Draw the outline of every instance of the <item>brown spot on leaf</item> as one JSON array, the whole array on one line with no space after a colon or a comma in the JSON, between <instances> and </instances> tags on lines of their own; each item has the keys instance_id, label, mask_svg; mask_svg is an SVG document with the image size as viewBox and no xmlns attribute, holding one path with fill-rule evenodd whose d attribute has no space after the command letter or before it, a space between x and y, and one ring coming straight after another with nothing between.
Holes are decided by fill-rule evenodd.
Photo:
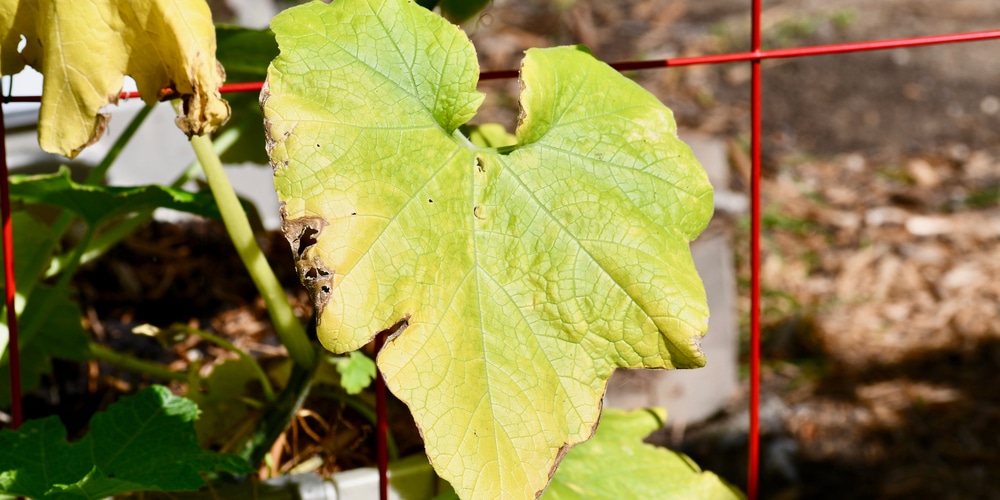
<instances>
[{"instance_id":1,"label":"brown spot on leaf","mask_svg":"<svg viewBox=\"0 0 1000 500\"><path fill-rule=\"evenodd\" d=\"M316 245L323 230L328 224L326 220L319 217L303 217L295 219L288 219L284 204L280 210L282 221L282 231L290 245L296 260L296 266L301 282L309 292L314 302L317 314L317 322L322 315L322 311L329 300L332 289L333 271L327 268L318 255L312 255L308 253L309 249Z\"/></svg>"}]
</instances>

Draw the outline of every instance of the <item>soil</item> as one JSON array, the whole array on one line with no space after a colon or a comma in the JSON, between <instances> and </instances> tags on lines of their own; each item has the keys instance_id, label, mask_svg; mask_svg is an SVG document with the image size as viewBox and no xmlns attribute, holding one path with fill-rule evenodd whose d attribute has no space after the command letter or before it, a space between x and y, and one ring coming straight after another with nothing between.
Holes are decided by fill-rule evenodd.
<instances>
[{"instance_id":1,"label":"soil","mask_svg":"<svg viewBox=\"0 0 1000 500\"><path fill-rule=\"evenodd\" d=\"M762 188L765 209L762 278L764 297L761 498L1000 498L1000 393L993 379L1000 370L1000 98L997 41L969 44L764 62L765 179ZM77 275L81 303L94 339L139 356L187 369L195 358L207 373L226 353L195 340L169 347L130 332L136 325L182 323L219 333L266 362L283 356L263 307L218 223L196 222L181 225L153 224ZM485 70L516 68L521 49L584 42L603 60L649 59L747 50L749 2L733 0L496 1L487 13L467 24ZM786 47L989 29L1000 26L1000 11L992 0L928 1L790 0L765 4L765 45ZM731 141L734 191L747 191L749 66L745 64L641 71L629 75L670 105L681 125ZM306 404L323 422L306 412L277 454L279 468L289 469L311 453L323 455L325 472L356 466L373 458L370 424L342 404L332 408L315 401ZM53 402L50 390L30 395L27 417L59 411L73 436L82 430L86 417L147 380L120 370L59 362L48 386L63 398ZM653 438L687 452L700 464L745 487L746 403L744 394L725 412L683 434ZM261 241L303 319L311 315L309 301L295 277L287 244L280 235L268 234ZM516 118L516 81L482 82L488 97L478 122L497 121L512 129ZM723 220L736 235L742 316L749 310L746 217ZM420 450L416 435L403 416L396 417L404 451ZM316 439L304 437L315 428L323 428Z\"/></svg>"}]
</instances>

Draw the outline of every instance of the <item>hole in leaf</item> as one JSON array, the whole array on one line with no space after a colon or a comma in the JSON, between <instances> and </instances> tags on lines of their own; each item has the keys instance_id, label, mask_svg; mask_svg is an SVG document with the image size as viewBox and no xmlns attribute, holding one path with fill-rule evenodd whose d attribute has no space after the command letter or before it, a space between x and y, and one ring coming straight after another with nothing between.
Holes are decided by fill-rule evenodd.
<instances>
[{"instance_id":1,"label":"hole in leaf","mask_svg":"<svg viewBox=\"0 0 1000 500\"><path fill-rule=\"evenodd\" d=\"M432 199L428 199L428 201L429 203L433 203L433 200Z\"/></svg>"},{"instance_id":2,"label":"hole in leaf","mask_svg":"<svg viewBox=\"0 0 1000 500\"><path fill-rule=\"evenodd\" d=\"M317 239L315 237L320 231L309 226L305 226L300 234L298 238L297 256L301 258L306 250L317 243Z\"/></svg>"}]
</instances>

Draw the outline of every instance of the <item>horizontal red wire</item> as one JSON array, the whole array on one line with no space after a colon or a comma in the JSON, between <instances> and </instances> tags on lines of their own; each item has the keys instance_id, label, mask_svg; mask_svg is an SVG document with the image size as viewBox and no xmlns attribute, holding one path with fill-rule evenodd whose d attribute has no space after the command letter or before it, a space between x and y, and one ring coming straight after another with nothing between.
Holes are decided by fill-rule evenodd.
<instances>
[{"instance_id":1,"label":"horizontal red wire","mask_svg":"<svg viewBox=\"0 0 1000 500\"><path fill-rule=\"evenodd\" d=\"M703 56L682 57L662 60L611 62L610 66L620 71L636 70L710 64L717 64L770 59L787 58L857 52L932 45L1000 39L1000 30L984 31L862 42L823 45L784 49L765 50L756 52L743 52ZM221 93L260 91L263 82L240 83L226 84L219 88ZM518 70L484 71L480 75L480 81L518 78ZM4 102L40 102L40 96L10 96ZM122 92L121 99L139 98L138 92Z\"/></svg>"}]
</instances>

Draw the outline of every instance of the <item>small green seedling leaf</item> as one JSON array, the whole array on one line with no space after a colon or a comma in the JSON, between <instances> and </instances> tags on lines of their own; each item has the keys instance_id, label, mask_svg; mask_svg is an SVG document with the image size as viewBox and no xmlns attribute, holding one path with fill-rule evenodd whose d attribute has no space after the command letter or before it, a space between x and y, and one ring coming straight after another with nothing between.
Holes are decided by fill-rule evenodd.
<instances>
[{"instance_id":1,"label":"small green seedling leaf","mask_svg":"<svg viewBox=\"0 0 1000 500\"><path fill-rule=\"evenodd\" d=\"M110 218L138 211L159 208L169 208L211 218L219 218L219 211L211 194L208 190L197 193L155 185L132 187L110 187L79 184L72 180L68 168L62 167L57 173L36 175L12 175L10 193L12 199L57 206L72 211L92 226Z\"/></svg>"},{"instance_id":2,"label":"small green seedling leaf","mask_svg":"<svg viewBox=\"0 0 1000 500\"><path fill-rule=\"evenodd\" d=\"M376 366L374 361L364 354L358 351L352 351L347 358L343 358L337 362L336 369L340 376L340 386L349 394L358 394L370 385L376 375Z\"/></svg>"},{"instance_id":3,"label":"small green seedling leaf","mask_svg":"<svg viewBox=\"0 0 1000 500\"><path fill-rule=\"evenodd\" d=\"M271 65L262 98L269 153L283 215L283 229L297 259L300 277L316 301L319 339L330 351L345 352L360 348L382 330L393 333L376 359L390 389L410 406L434 468L464 498L532 498L541 493L565 452L594 433L607 381L615 369L696 367L705 364L698 342L708 326L704 288L691 260L689 242L704 229L712 213L712 192L706 174L677 135L672 113L650 94L578 46L528 51L521 69L521 119L516 132L517 146L498 150L476 146L457 130L474 115L484 96L476 91L478 68L474 47L459 29L417 5L403 0L342 0L328 5L315 2L284 11L271 22L282 53Z\"/></svg>"},{"instance_id":4,"label":"small green seedling leaf","mask_svg":"<svg viewBox=\"0 0 1000 500\"><path fill-rule=\"evenodd\" d=\"M607 409L603 414L598 428L593 438L571 450L563 461L542 498L546 500L578 500L636 498L661 499L699 499L736 500L744 497L739 492L711 472L704 472L687 457L682 454L644 443L643 438L662 427L666 412L661 409L637 410L630 411Z\"/></svg>"},{"instance_id":5,"label":"small green seedling leaf","mask_svg":"<svg viewBox=\"0 0 1000 500\"><path fill-rule=\"evenodd\" d=\"M205 484L200 474L215 471L249 474L253 470L239 457L214 453L199 448L193 426L198 410L194 402L172 395L166 387L155 386L121 400L93 418L90 433L79 441L71 444L66 442L66 431L56 416L29 421L16 431L0 430L0 493L42 499L68 498L79 499L98 499L133 491L177 491L196 490Z\"/></svg>"}]
</instances>

